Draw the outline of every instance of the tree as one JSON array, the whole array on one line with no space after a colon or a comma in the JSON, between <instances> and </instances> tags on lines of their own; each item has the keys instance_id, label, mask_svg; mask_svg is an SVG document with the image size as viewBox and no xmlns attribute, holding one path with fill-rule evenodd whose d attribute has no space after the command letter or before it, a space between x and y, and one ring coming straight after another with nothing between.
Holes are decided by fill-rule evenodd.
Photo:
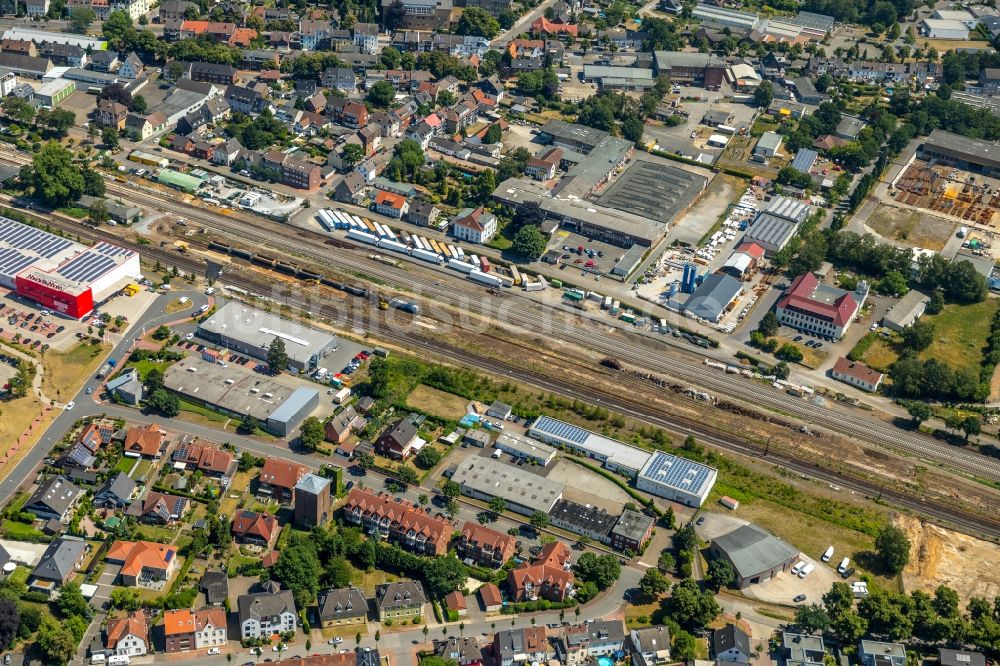
<instances>
[{"instance_id":1,"label":"tree","mask_svg":"<svg viewBox=\"0 0 1000 666\"><path fill-rule=\"evenodd\" d=\"M772 367L772 372L777 379L787 379L790 374L790 370L787 362L783 360L780 361Z\"/></svg>"},{"instance_id":2,"label":"tree","mask_svg":"<svg viewBox=\"0 0 1000 666\"><path fill-rule=\"evenodd\" d=\"M491 38L497 35L500 31L500 25L496 18L483 9L478 7L467 7L460 18L456 27L456 33L460 35L470 35Z\"/></svg>"},{"instance_id":3,"label":"tree","mask_svg":"<svg viewBox=\"0 0 1000 666\"><path fill-rule=\"evenodd\" d=\"M676 660L690 663L697 658L699 651L698 639L692 634L679 628L677 631L671 633L672 652L671 657Z\"/></svg>"},{"instance_id":4,"label":"tree","mask_svg":"<svg viewBox=\"0 0 1000 666\"><path fill-rule=\"evenodd\" d=\"M113 151L118 149L120 146L120 138L118 130L113 127L106 127L102 133L102 143L109 149Z\"/></svg>"},{"instance_id":5,"label":"tree","mask_svg":"<svg viewBox=\"0 0 1000 666\"><path fill-rule=\"evenodd\" d=\"M769 310L762 318L759 323L757 330L761 332L766 337L772 337L776 335L780 327L780 324L774 311Z\"/></svg>"},{"instance_id":6,"label":"tree","mask_svg":"<svg viewBox=\"0 0 1000 666\"><path fill-rule=\"evenodd\" d=\"M88 7L74 7L70 12L69 28L72 32L80 34L85 34L89 28L96 19L96 14L92 8Z\"/></svg>"},{"instance_id":7,"label":"tree","mask_svg":"<svg viewBox=\"0 0 1000 666\"><path fill-rule=\"evenodd\" d=\"M515 235L512 244L512 250L517 254L531 261L538 260L545 251L547 244L547 240L538 228L534 226L523 226Z\"/></svg>"},{"instance_id":8,"label":"tree","mask_svg":"<svg viewBox=\"0 0 1000 666\"><path fill-rule=\"evenodd\" d=\"M349 172L354 166L364 158L364 150L360 145L352 143L344 146L341 157L345 172Z\"/></svg>"},{"instance_id":9,"label":"tree","mask_svg":"<svg viewBox=\"0 0 1000 666\"><path fill-rule=\"evenodd\" d=\"M490 145L500 143L502 140L502 129L498 123L490 125L483 137L483 143Z\"/></svg>"},{"instance_id":10,"label":"tree","mask_svg":"<svg viewBox=\"0 0 1000 666\"><path fill-rule=\"evenodd\" d=\"M418 474L415 469L404 464L400 464L395 470L395 474L397 478L407 484L412 484L417 482L419 478Z\"/></svg>"},{"instance_id":11,"label":"tree","mask_svg":"<svg viewBox=\"0 0 1000 666\"><path fill-rule=\"evenodd\" d=\"M241 420L237 430L238 433L245 435L254 434L260 427L260 421L254 416L247 414Z\"/></svg>"},{"instance_id":12,"label":"tree","mask_svg":"<svg viewBox=\"0 0 1000 666\"><path fill-rule=\"evenodd\" d=\"M56 108L48 112L44 123L46 127L50 128L55 135L59 137L65 137L68 131L75 123L75 114L70 110ZM41 113L38 117L41 118Z\"/></svg>"},{"instance_id":13,"label":"tree","mask_svg":"<svg viewBox=\"0 0 1000 666\"><path fill-rule=\"evenodd\" d=\"M152 335L153 339L163 341L161 340L166 340L171 336L171 332L170 328L165 325L161 325L154 331Z\"/></svg>"},{"instance_id":14,"label":"tree","mask_svg":"<svg viewBox=\"0 0 1000 666\"><path fill-rule=\"evenodd\" d=\"M282 370L288 367L288 356L283 339L276 335L269 346L266 359L271 374L275 375L279 374Z\"/></svg>"},{"instance_id":15,"label":"tree","mask_svg":"<svg viewBox=\"0 0 1000 666\"><path fill-rule=\"evenodd\" d=\"M621 129L623 138L636 144L642 140L644 129L644 124L642 120L635 116L631 116L622 123Z\"/></svg>"},{"instance_id":16,"label":"tree","mask_svg":"<svg viewBox=\"0 0 1000 666\"><path fill-rule=\"evenodd\" d=\"M281 556L271 570L273 578L279 581L288 589L292 591L297 605L301 608L306 608L314 599L319 589L321 566L314 547L311 543L297 543L282 550Z\"/></svg>"},{"instance_id":17,"label":"tree","mask_svg":"<svg viewBox=\"0 0 1000 666\"><path fill-rule=\"evenodd\" d=\"M16 602L10 599L4 598L0 598L0 650L6 650L18 634L21 622L20 615Z\"/></svg>"},{"instance_id":18,"label":"tree","mask_svg":"<svg viewBox=\"0 0 1000 666\"><path fill-rule=\"evenodd\" d=\"M754 102L757 107L761 108L765 108L769 107L774 98L774 93L773 84L769 81L763 81L757 88L754 93Z\"/></svg>"},{"instance_id":19,"label":"tree","mask_svg":"<svg viewBox=\"0 0 1000 666\"><path fill-rule=\"evenodd\" d=\"M926 313L932 315L939 314L945 305L945 300L940 290L935 289L931 294L929 301L926 307Z\"/></svg>"},{"instance_id":20,"label":"tree","mask_svg":"<svg viewBox=\"0 0 1000 666\"><path fill-rule=\"evenodd\" d=\"M110 217L106 201L102 199L96 199L91 205L88 210L88 217L93 224L102 224L108 221Z\"/></svg>"},{"instance_id":21,"label":"tree","mask_svg":"<svg viewBox=\"0 0 1000 666\"><path fill-rule=\"evenodd\" d=\"M502 497L496 496L489 501L488 506L489 510L496 516L501 515L507 508L506 501Z\"/></svg>"},{"instance_id":22,"label":"tree","mask_svg":"<svg viewBox=\"0 0 1000 666\"><path fill-rule=\"evenodd\" d=\"M437 465L442 460L442 454L436 449L429 447L425 447L414 457L414 464L420 468L425 470L430 469Z\"/></svg>"},{"instance_id":23,"label":"tree","mask_svg":"<svg viewBox=\"0 0 1000 666\"><path fill-rule=\"evenodd\" d=\"M876 537L875 546L878 557L886 571L894 575L900 573L909 562L911 544L904 531L894 526L887 524Z\"/></svg>"},{"instance_id":24,"label":"tree","mask_svg":"<svg viewBox=\"0 0 1000 666\"><path fill-rule=\"evenodd\" d=\"M876 290L882 294L892 296L901 296L907 292L908 288L905 276L899 271L894 270L885 274L883 278L876 283Z\"/></svg>"},{"instance_id":25,"label":"tree","mask_svg":"<svg viewBox=\"0 0 1000 666\"><path fill-rule=\"evenodd\" d=\"M177 416L180 412L180 404L177 396L162 388L152 392L147 400L147 406L151 409L158 412L164 416L170 418Z\"/></svg>"},{"instance_id":26,"label":"tree","mask_svg":"<svg viewBox=\"0 0 1000 666\"><path fill-rule=\"evenodd\" d=\"M115 587L112 591L110 596L109 603L112 608L127 611L133 611L139 609L140 603L137 589L131 588Z\"/></svg>"},{"instance_id":27,"label":"tree","mask_svg":"<svg viewBox=\"0 0 1000 666\"><path fill-rule=\"evenodd\" d=\"M82 167L75 163L73 153L55 142L48 142L35 153L31 165L22 166L19 176L22 183L33 188L36 196L49 206L58 207L77 200L81 194L88 193L88 183ZM88 169L88 173L92 173L103 182L101 175Z\"/></svg>"},{"instance_id":28,"label":"tree","mask_svg":"<svg viewBox=\"0 0 1000 666\"><path fill-rule=\"evenodd\" d=\"M784 343L775 353L776 358L787 361L796 362L803 360L803 353L799 347L792 343Z\"/></svg>"},{"instance_id":29,"label":"tree","mask_svg":"<svg viewBox=\"0 0 1000 666\"><path fill-rule=\"evenodd\" d=\"M60 591L60 596L57 603L60 613L65 617L77 616L89 619L92 613L91 608L82 594L81 589L79 584L75 582L70 582L63 585Z\"/></svg>"},{"instance_id":30,"label":"tree","mask_svg":"<svg viewBox=\"0 0 1000 666\"><path fill-rule=\"evenodd\" d=\"M543 529L549 525L549 519L548 515L541 511L534 511L529 518L530 524L537 529Z\"/></svg>"},{"instance_id":31,"label":"tree","mask_svg":"<svg viewBox=\"0 0 1000 666\"><path fill-rule=\"evenodd\" d=\"M639 583L639 588L644 598L652 601L657 599L669 589L668 581L658 568L650 568L644 574Z\"/></svg>"},{"instance_id":32,"label":"tree","mask_svg":"<svg viewBox=\"0 0 1000 666\"><path fill-rule=\"evenodd\" d=\"M299 439L302 445L310 450L315 451L325 438L325 428L323 423L316 416L310 416L304 420L301 426Z\"/></svg>"},{"instance_id":33,"label":"tree","mask_svg":"<svg viewBox=\"0 0 1000 666\"><path fill-rule=\"evenodd\" d=\"M728 561L721 559L715 559L710 562L706 577L706 583L710 589L717 591L725 587L733 585L736 581L736 574L732 566Z\"/></svg>"},{"instance_id":34,"label":"tree","mask_svg":"<svg viewBox=\"0 0 1000 666\"><path fill-rule=\"evenodd\" d=\"M65 664L75 655L78 643L77 639L69 629L51 616L45 616L37 633L37 646L41 653L47 657L48 663L57 664Z\"/></svg>"},{"instance_id":35,"label":"tree","mask_svg":"<svg viewBox=\"0 0 1000 666\"><path fill-rule=\"evenodd\" d=\"M673 618L681 627L689 631L702 628L712 622L721 610L711 591L701 591L697 582L692 579L686 579L674 585L671 596L666 599L663 606L669 617Z\"/></svg>"},{"instance_id":36,"label":"tree","mask_svg":"<svg viewBox=\"0 0 1000 666\"><path fill-rule=\"evenodd\" d=\"M589 551L580 555L576 565L577 576L583 580L595 583L599 589L609 589L619 577L621 572L621 565L617 556L608 554L601 556Z\"/></svg>"},{"instance_id":37,"label":"tree","mask_svg":"<svg viewBox=\"0 0 1000 666\"><path fill-rule=\"evenodd\" d=\"M981 432L981 421L979 415L972 414L964 418L961 423L960 428L963 432L965 436L966 443L971 435L979 435Z\"/></svg>"},{"instance_id":38,"label":"tree","mask_svg":"<svg viewBox=\"0 0 1000 666\"><path fill-rule=\"evenodd\" d=\"M458 497L461 493L461 486L456 482L450 480L446 480L442 488L444 495L449 498L453 498Z\"/></svg>"},{"instance_id":39,"label":"tree","mask_svg":"<svg viewBox=\"0 0 1000 666\"><path fill-rule=\"evenodd\" d=\"M909 401L906 406L907 411L912 421L914 428L918 428L925 421L933 416L933 409L926 403L918 401Z\"/></svg>"},{"instance_id":40,"label":"tree","mask_svg":"<svg viewBox=\"0 0 1000 666\"><path fill-rule=\"evenodd\" d=\"M809 604L811 605L798 606L795 611L795 623L806 633L811 634L819 632L824 632L829 628L831 620L825 609L821 606L817 604Z\"/></svg>"},{"instance_id":41,"label":"tree","mask_svg":"<svg viewBox=\"0 0 1000 666\"><path fill-rule=\"evenodd\" d=\"M135 95L132 100L132 104L129 110L139 115L143 115L147 113L148 109L148 105L145 99L142 95Z\"/></svg>"},{"instance_id":42,"label":"tree","mask_svg":"<svg viewBox=\"0 0 1000 666\"><path fill-rule=\"evenodd\" d=\"M367 99L373 106L384 109L388 107L395 97L395 89L391 83L387 81L379 81L373 85L369 91Z\"/></svg>"}]
</instances>

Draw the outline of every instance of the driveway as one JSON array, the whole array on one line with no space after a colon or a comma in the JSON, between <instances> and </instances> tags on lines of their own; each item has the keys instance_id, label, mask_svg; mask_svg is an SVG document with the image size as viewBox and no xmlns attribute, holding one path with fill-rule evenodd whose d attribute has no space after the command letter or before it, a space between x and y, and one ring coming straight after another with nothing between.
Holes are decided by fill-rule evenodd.
<instances>
[{"instance_id":1,"label":"driveway","mask_svg":"<svg viewBox=\"0 0 1000 666\"><path fill-rule=\"evenodd\" d=\"M103 571L95 582L98 588L96 592L91 599L91 606L97 610L101 610L104 602L108 601L115 582L121 570L121 565L107 565Z\"/></svg>"}]
</instances>

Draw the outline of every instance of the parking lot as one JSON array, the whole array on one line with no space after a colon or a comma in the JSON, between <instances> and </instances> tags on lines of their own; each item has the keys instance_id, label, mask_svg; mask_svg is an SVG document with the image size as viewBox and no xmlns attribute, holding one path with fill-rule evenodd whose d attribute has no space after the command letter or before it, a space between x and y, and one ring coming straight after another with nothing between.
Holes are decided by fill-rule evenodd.
<instances>
[{"instance_id":1,"label":"parking lot","mask_svg":"<svg viewBox=\"0 0 1000 666\"><path fill-rule=\"evenodd\" d=\"M618 246L590 239L585 236L566 230L561 229L553 235L553 240L548 244L548 249L560 251L562 255L562 264L568 268L563 270L576 269L590 273L609 274L614 267L617 261L628 250Z\"/></svg>"}]
</instances>

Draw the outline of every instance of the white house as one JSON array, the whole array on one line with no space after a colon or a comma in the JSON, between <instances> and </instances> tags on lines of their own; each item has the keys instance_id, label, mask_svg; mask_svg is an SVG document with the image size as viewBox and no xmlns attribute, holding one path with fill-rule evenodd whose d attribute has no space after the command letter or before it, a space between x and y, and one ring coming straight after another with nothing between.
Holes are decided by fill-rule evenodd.
<instances>
[{"instance_id":1,"label":"white house","mask_svg":"<svg viewBox=\"0 0 1000 666\"><path fill-rule=\"evenodd\" d=\"M238 597L238 607L239 623L242 639L253 639L288 632L295 632L297 625L295 604L291 590L273 590L245 595ZM272 584L272 588L278 587Z\"/></svg>"},{"instance_id":2,"label":"white house","mask_svg":"<svg viewBox=\"0 0 1000 666\"><path fill-rule=\"evenodd\" d=\"M227 645L227 626L225 609L218 607L212 607L195 611L195 649L201 649Z\"/></svg>"},{"instance_id":3,"label":"white house","mask_svg":"<svg viewBox=\"0 0 1000 666\"><path fill-rule=\"evenodd\" d=\"M452 232L456 239L478 244L486 244L496 234L497 228L496 217L480 207L476 209L469 208L463 209L453 221Z\"/></svg>"},{"instance_id":4,"label":"white house","mask_svg":"<svg viewBox=\"0 0 1000 666\"><path fill-rule=\"evenodd\" d=\"M128 617L110 619L105 630L106 636L105 648L110 654L134 657L143 656L148 653L148 633L147 620L144 612L140 610L132 613Z\"/></svg>"}]
</instances>

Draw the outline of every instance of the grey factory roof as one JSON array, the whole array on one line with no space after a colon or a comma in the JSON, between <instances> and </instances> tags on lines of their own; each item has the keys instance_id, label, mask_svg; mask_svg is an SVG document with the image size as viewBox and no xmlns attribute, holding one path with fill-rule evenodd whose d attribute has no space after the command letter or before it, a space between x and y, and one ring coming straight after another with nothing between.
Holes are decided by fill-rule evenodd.
<instances>
[{"instance_id":1,"label":"grey factory roof","mask_svg":"<svg viewBox=\"0 0 1000 666\"><path fill-rule=\"evenodd\" d=\"M324 489L330 485L331 481L327 478L321 477L315 474L310 473L303 476L295 486L296 491L300 490L315 495L321 493Z\"/></svg>"},{"instance_id":2,"label":"grey factory roof","mask_svg":"<svg viewBox=\"0 0 1000 666\"><path fill-rule=\"evenodd\" d=\"M76 565L87 548L87 542L71 537L61 537L49 544L32 573L32 577L46 580L63 582L75 571Z\"/></svg>"},{"instance_id":3,"label":"grey factory roof","mask_svg":"<svg viewBox=\"0 0 1000 666\"><path fill-rule=\"evenodd\" d=\"M980 256L972 254L969 250L960 249L952 259L953 262L966 261L973 265L976 271L985 277L989 278L993 270L994 264L992 257L988 256Z\"/></svg>"},{"instance_id":4,"label":"grey factory roof","mask_svg":"<svg viewBox=\"0 0 1000 666\"><path fill-rule=\"evenodd\" d=\"M529 431L531 436L558 442L586 452L593 457L608 461L612 464L633 469L637 471L643 467L651 457L649 452L544 415L537 418L532 424Z\"/></svg>"},{"instance_id":5,"label":"grey factory roof","mask_svg":"<svg viewBox=\"0 0 1000 666\"><path fill-rule=\"evenodd\" d=\"M775 152L779 149L783 140L782 136L772 131L768 131L763 133L754 149L755 154L759 150L768 150Z\"/></svg>"},{"instance_id":6,"label":"grey factory roof","mask_svg":"<svg viewBox=\"0 0 1000 666\"><path fill-rule=\"evenodd\" d=\"M612 530L612 534L617 534L628 540L636 542L641 542L647 531L653 522L653 518L637 511L625 508L623 512Z\"/></svg>"},{"instance_id":7,"label":"grey factory roof","mask_svg":"<svg viewBox=\"0 0 1000 666\"><path fill-rule=\"evenodd\" d=\"M684 306L684 310L693 315L712 322L717 322L730 304L742 292L742 283L731 275L715 273L707 276L694 292Z\"/></svg>"},{"instance_id":8,"label":"grey factory roof","mask_svg":"<svg viewBox=\"0 0 1000 666\"><path fill-rule=\"evenodd\" d=\"M746 524L713 540L713 544L726 554L741 578L750 578L775 567L798 555L799 551L788 543L777 538L752 524Z\"/></svg>"},{"instance_id":9,"label":"grey factory roof","mask_svg":"<svg viewBox=\"0 0 1000 666\"><path fill-rule=\"evenodd\" d=\"M695 495L701 495L706 485L714 484L715 469L703 464L660 451L655 451L639 473L640 477L672 489Z\"/></svg>"},{"instance_id":10,"label":"grey factory roof","mask_svg":"<svg viewBox=\"0 0 1000 666\"><path fill-rule=\"evenodd\" d=\"M522 468L511 466L494 459L476 456L468 459L459 465L452 477L453 481L475 492L494 497L501 497L509 502L528 507L534 507L546 511L560 498L565 486L538 475L524 472Z\"/></svg>"},{"instance_id":11,"label":"grey factory roof","mask_svg":"<svg viewBox=\"0 0 1000 666\"><path fill-rule=\"evenodd\" d=\"M810 205L802 201L779 195L772 199L764 210L765 213L792 221L798 223L805 221L808 217L812 210Z\"/></svg>"},{"instance_id":12,"label":"grey factory roof","mask_svg":"<svg viewBox=\"0 0 1000 666\"><path fill-rule=\"evenodd\" d=\"M638 154L631 165L596 199L602 205L639 215L667 225L702 192L708 183L708 177L669 164L661 158Z\"/></svg>"},{"instance_id":13,"label":"grey factory roof","mask_svg":"<svg viewBox=\"0 0 1000 666\"><path fill-rule=\"evenodd\" d=\"M668 70L673 67L705 67L711 64L716 64L720 62L716 56L708 53L676 52L677 51L654 51L654 57L658 71Z\"/></svg>"},{"instance_id":14,"label":"grey factory roof","mask_svg":"<svg viewBox=\"0 0 1000 666\"><path fill-rule=\"evenodd\" d=\"M614 166L622 163L635 144L626 140L613 137L607 137L581 157L553 189L552 196L585 198L599 181L604 179ZM564 154L562 160L573 161L574 156Z\"/></svg>"},{"instance_id":15,"label":"grey factory roof","mask_svg":"<svg viewBox=\"0 0 1000 666\"><path fill-rule=\"evenodd\" d=\"M940 666L985 666L985 657L982 653L940 648L939 651L939 660Z\"/></svg>"},{"instance_id":16,"label":"grey factory roof","mask_svg":"<svg viewBox=\"0 0 1000 666\"><path fill-rule=\"evenodd\" d=\"M621 80L648 80L651 85L655 77L652 69L617 66L589 65L584 65L584 77L587 79L608 79L606 78Z\"/></svg>"},{"instance_id":17,"label":"grey factory roof","mask_svg":"<svg viewBox=\"0 0 1000 666\"><path fill-rule=\"evenodd\" d=\"M714 124L727 124L733 119L733 114L728 111L720 109L710 109L703 115L703 122Z\"/></svg>"},{"instance_id":18,"label":"grey factory roof","mask_svg":"<svg viewBox=\"0 0 1000 666\"><path fill-rule=\"evenodd\" d=\"M835 130L835 135L848 139L852 139L856 138L858 134L865 126L865 122L859 118L848 116L843 116Z\"/></svg>"},{"instance_id":19,"label":"grey factory roof","mask_svg":"<svg viewBox=\"0 0 1000 666\"><path fill-rule=\"evenodd\" d=\"M829 32L832 28L835 22L834 17L810 12L799 12L795 17L783 17L787 22L804 27Z\"/></svg>"},{"instance_id":20,"label":"grey factory roof","mask_svg":"<svg viewBox=\"0 0 1000 666\"><path fill-rule=\"evenodd\" d=\"M606 535L610 533L617 520L616 516L607 513L604 509L591 505L584 505L564 499L559 499L548 513L552 522L559 526L567 525L572 526L572 532L580 533Z\"/></svg>"},{"instance_id":21,"label":"grey factory roof","mask_svg":"<svg viewBox=\"0 0 1000 666\"><path fill-rule=\"evenodd\" d=\"M174 364L165 372L164 383L169 389L233 413L251 415L261 421L280 416L285 402L293 402L297 404L309 394L315 394L316 390L293 385L282 376L268 377L234 364L224 367L201 358L189 357Z\"/></svg>"},{"instance_id":22,"label":"grey factory roof","mask_svg":"<svg viewBox=\"0 0 1000 666\"><path fill-rule=\"evenodd\" d=\"M803 148L798 150L790 165L795 170L808 174L818 158L818 153L813 149Z\"/></svg>"},{"instance_id":23,"label":"grey factory roof","mask_svg":"<svg viewBox=\"0 0 1000 666\"><path fill-rule=\"evenodd\" d=\"M911 323L915 318L914 314L917 312L923 313L930 298L925 294L915 289L911 289L898 301L894 304L883 317L883 323L888 324L894 324L900 328Z\"/></svg>"},{"instance_id":24,"label":"grey factory roof","mask_svg":"<svg viewBox=\"0 0 1000 666\"><path fill-rule=\"evenodd\" d=\"M264 592L242 595L238 598L238 611L240 625L251 619L256 620L277 616L285 612L297 613L292 591L288 590L282 590L275 592Z\"/></svg>"},{"instance_id":25,"label":"grey factory roof","mask_svg":"<svg viewBox=\"0 0 1000 666\"><path fill-rule=\"evenodd\" d=\"M318 353L336 340L336 336L328 332L268 313L236 301L230 301L207 320L199 325L199 331L239 341L248 347L257 347L266 349L277 336L283 339L289 359L307 366L310 357Z\"/></svg>"},{"instance_id":26,"label":"grey factory roof","mask_svg":"<svg viewBox=\"0 0 1000 666\"><path fill-rule=\"evenodd\" d=\"M959 156L967 161L979 164L988 165L996 168L1000 167L1000 144L981 139L975 139L944 131L936 128L924 141L924 147L933 147L948 154Z\"/></svg>"},{"instance_id":27,"label":"grey factory roof","mask_svg":"<svg viewBox=\"0 0 1000 666\"><path fill-rule=\"evenodd\" d=\"M862 640L860 644L862 652L867 655L886 655L906 659L906 647L898 643L868 640Z\"/></svg>"},{"instance_id":28,"label":"grey factory roof","mask_svg":"<svg viewBox=\"0 0 1000 666\"><path fill-rule=\"evenodd\" d=\"M558 120L551 120L539 129L539 134L551 137L553 143L567 142L573 144L578 144L588 152L610 136L607 132L579 124L573 124Z\"/></svg>"},{"instance_id":29,"label":"grey factory roof","mask_svg":"<svg viewBox=\"0 0 1000 666\"><path fill-rule=\"evenodd\" d=\"M766 213L761 213L743 237L743 242L755 242L767 248L771 246L780 250L797 231L797 225L792 221Z\"/></svg>"}]
</instances>

